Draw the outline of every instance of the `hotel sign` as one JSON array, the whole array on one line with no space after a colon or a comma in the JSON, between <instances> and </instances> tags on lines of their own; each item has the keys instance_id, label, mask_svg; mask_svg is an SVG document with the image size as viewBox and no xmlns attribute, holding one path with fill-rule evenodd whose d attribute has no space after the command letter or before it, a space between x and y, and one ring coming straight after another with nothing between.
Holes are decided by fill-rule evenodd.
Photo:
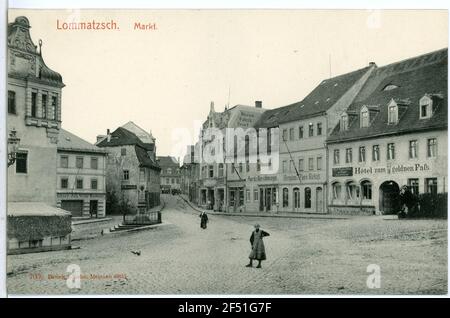
<instances>
[{"instance_id":1,"label":"hotel sign","mask_svg":"<svg viewBox=\"0 0 450 318\"><path fill-rule=\"evenodd\" d=\"M353 176L353 168L351 167L343 167L341 168L333 168L332 171L332 176L335 177L340 177Z\"/></svg>"},{"instance_id":2,"label":"hotel sign","mask_svg":"<svg viewBox=\"0 0 450 318\"><path fill-rule=\"evenodd\" d=\"M123 190L132 190L137 189L137 185L122 185L121 188Z\"/></svg>"}]
</instances>

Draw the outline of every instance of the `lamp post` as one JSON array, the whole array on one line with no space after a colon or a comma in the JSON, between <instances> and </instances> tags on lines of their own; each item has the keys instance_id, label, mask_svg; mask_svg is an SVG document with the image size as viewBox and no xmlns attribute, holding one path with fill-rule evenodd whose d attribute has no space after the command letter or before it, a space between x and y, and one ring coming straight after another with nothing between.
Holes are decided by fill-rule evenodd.
<instances>
[{"instance_id":1,"label":"lamp post","mask_svg":"<svg viewBox=\"0 0 450 318\"><path fill-rule=\"evenodd\" d=\"M7 148L8 146L8 167L14 164L16 160L16 157L19 146L20 140L21 139L16 136L17 133L15 129L14 127L10 132L9 135Z\"/></svg>"}]
</instances>

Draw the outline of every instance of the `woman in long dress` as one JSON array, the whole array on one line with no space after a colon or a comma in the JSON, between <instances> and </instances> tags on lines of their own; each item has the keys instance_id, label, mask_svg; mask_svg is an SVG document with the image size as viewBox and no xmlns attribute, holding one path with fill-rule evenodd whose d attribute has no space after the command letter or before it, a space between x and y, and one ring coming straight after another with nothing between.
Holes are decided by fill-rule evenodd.
<instances>
[{"instance_id":1,"label":"woman in long dress","mask_svg":"<svg viewBox=\"0 0 450 318\"><path fill-rule=\"evenodd\" d=\"M255 224L255 229L252 233L250 239L250 241L252 248L251 252L249 256L250 261L248 265L245 266L248 267L252 267L253 265L253 260L258 260L258 264L256 268L261 268L261 261L266 259L265 247L264 245L263 238L270 235L270 234L260 229L260 225L259 224Z\"/></svg>"},{"instance_id":2,"label":"woman in long dress","mask_svg":"<svg viewBox=\"0 0 450 318\"><path fill-rule=\"evenodd\" d=\"M207 228L208 218L207 214L203 211L200 215L201 221L200 225L202 229L206 229Z\"/></svg>"}]
</instances>

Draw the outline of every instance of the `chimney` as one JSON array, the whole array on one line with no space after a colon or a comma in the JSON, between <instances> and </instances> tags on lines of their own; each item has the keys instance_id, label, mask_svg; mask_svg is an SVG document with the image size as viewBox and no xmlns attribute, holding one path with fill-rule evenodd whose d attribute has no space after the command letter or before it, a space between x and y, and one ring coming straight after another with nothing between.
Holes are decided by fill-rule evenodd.
<instances>
[{"instance_id":1,"label":"chimney","mask_svg":"<svg viewBox=\"0 0 450 318\"><path fill-rule=\"evenodd\" d=\"M110 129L107 129L107 142L110 142L111 140L111 138Z\"/></svg>"},{"instance_id":2,"label":"chimney","mask_svg":"<svg viewBox=\"0 0 450 318\"><path fill-rule=\"evenodd\" d=\"M215 112L214 107L214 103L215 102L211 101L210 106L210 112Z\"/></svg>"},{"instance_id":3,"label":"chimney","mask_svg":"<svg viewBox=\"0 0 450 318\"><path fill-rule=\"evenodd\" d=\"M369 66L376 66L376 63L374 62L369 62Z\"/></svg>"},{"instance_id":4,"label":"chimney","mask_svg":"<svg viewBox=\"0 0 450 318\"><path fill-rule=\"evenodd\" d=\"M255 107L258 108L262 108L262 101L255 101Z\"/></svg>"}]
</instances>

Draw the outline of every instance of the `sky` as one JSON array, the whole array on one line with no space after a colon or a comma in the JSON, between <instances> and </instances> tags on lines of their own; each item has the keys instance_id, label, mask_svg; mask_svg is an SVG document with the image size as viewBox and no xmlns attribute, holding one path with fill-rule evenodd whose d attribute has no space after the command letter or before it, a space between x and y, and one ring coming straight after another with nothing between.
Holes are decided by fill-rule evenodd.
<instances>
[{"instance_id":1,"label":"sky","mask_svg":"<svg viewBox=\"0 0 450 318\"><path fill-rule=\"evenodd\" d=\"M42 53L47 66L61 74L65 85L62 95L62 127L94 144L97 136L131 121L151 132L156 139L157 155L170 155L181 157L186 145L196 143L198 125L207 118L212 100L216 111L222 111L226 105L244 104L252 106L256 100L262 100L264 108L270 109L287 105L301 100L324 79L365 67L372 61L381 66L448 46L448 16L446 10L405 10L401 11L359 10L83 10L36 10L10 9L8 19L9 23L22 14L30 20L32 38L36 46L42 38ZM100 22L116 21L119 30L60 30L57 26L70 21L88 22L93 20ZM145 30L133 29L136 22L155 25L156 29Z\"/></svg>"}]
</instances>

